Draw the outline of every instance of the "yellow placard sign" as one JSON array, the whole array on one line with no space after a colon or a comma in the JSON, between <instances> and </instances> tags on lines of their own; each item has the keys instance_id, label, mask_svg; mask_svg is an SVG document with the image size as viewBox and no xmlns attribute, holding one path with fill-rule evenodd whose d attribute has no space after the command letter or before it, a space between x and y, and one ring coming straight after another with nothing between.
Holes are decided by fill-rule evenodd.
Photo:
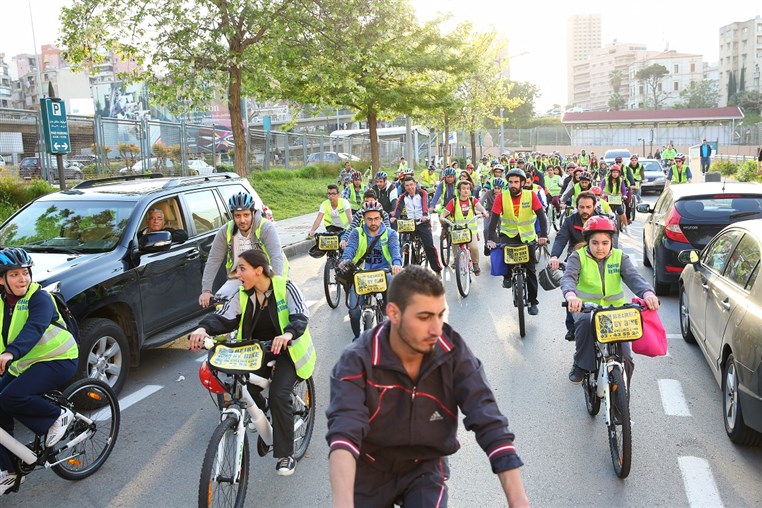
<instances>
[{"instance_id":1,"label":"yellow placard sign","mask_svg":"<svg viewBox=\"0 0 762 508\"><path fill-rule=\"evenodd\" d=\"M622 203L622 196L618 194L616 195L609 195L608 198L608 203L611 205L621 205Z\"/></svg>"},{"instance_id":2,"label":"yellow placard sign","mask_svg":"<svg viewBox=\"0 0 762 508\"><path fill-rule=\"evenodd\" d=\"M454 229L454 227L451 231L452 243L457 245L458 244L470 243L472 239L471 229Z\"/></svg>"},{"instance_id":3,"label":"yellow placard sign","mask_svg":"<svg viewBox=\"0 0 762 508\"><path fill-rule=\"evenodd\" d=\"M354 282L355 292L359 295L364 295L372 293L384 293L387 289L386 276L386 272L382 270L375 271L363 271L355 273L354 278Z\"/></svg>"},{"instance_id":4,"label":"yellow placard sign","mask_svg":"<svg viewBox=\"0 0 762 508\"><path fill-rule=\"evenodd\" d=\"M529 245L511 246L504 246L504 263L511 265L528 263L530 260Z\"/></svg>"},{"instance_id":5,"label":"yellow placard sign","mask_svg":"<svg viewBox=\"0 0 762 508\"><path fill-rule=\"evenodd\" d=\"M208 361L211 366L226 370L255 371L261 368L263 356L263 352L259 343L255 343L250 345L237 347L230 347L223 345L217 345L211 357Z\"/></svg>"},{"instance_id":6,"label":"yellow placard sign","mask_svg":"<svg viewBox=\"0 0 762 508\"><path fill-rule=\"evenodd\" d=\"M416 230L415 225L415 220L409 219L401 219L397 221L397 231L400 233L404 233L413 232Z\"/></svg>"},{"instance_id":7,"label":"yellow placard sign","mask_svg":"<svg viewBox=\"0 0 762 508\"><path fill-rule=\"evenodd\" d=\"M602 310L596 312L594 318L594 324L597 340L603 343L622 341L631 341L641 338L643 334L642 317L640 311L635 308L626 308L622 309Z\"/></svg>"},{"instance_id":8,"label":"yellow placard sign","mask_svg":"<svg viewBox=\"0 0 762 508\"><path fill-rule=\"evenodd\" d=\"M337 235L327 236L323 236L321 235L318 240L318 246L319 250L327 251L338 250L339 246L339 238Z\"/></svg>"}]
</instances>

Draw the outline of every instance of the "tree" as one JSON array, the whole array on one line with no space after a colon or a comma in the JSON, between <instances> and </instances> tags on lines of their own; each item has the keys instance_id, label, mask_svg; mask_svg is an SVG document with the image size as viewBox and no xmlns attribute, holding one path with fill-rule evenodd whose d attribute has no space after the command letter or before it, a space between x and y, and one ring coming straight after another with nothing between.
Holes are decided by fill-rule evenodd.
<instances>
[{"instance_id":1,"label":"tree","mask_svg":"<svg viewBox=\"0 0 762 508\"><path fill-rule=\"evenodd\" d=\"M681 101L674 106L676 108L713 108L718 106L719 100L719 89L717 81L701 81L691 83L691 86L680 91Z\"/></svg>"},{"instance_id":2,"label":"tree","mask_svg":"<svg viewBox=\"0 0 762 508\"><path fill-rule=\"evenodd\" d=\"M727 105L736 105L737 103L736 97L737 93L737 87L736 83L735 74L733 71L729 71L729 74L727 88Z\"/></svg>"},{"instance_id":3,"label":"tree","mask_svg":"<svg viewBox=\"0 0 762 508\"><path fill-rule=\"evenodd\" d=\"M529 82L517 82L513 81L508 95L511 100L519 103L507 118L507 126L511 128L527 128L534 116L534 101L542 95L538 86Z\"/></svg>"},{"instance_id":4,"label":"tree","mask_svg":"<svg viewBox=\"0 0 762 508\"><path fill-rule=\"evenodd\" d=\"M608 102L608 106L610 110L617 111L624 109L626 105L626 101L624 97L618 92L613 92L610 96Z\"/></svg>"},{"instance_id":5,"label":"tree","mask_svg":"<svg viewBox=\"0 0 762 508\"><path fill-rule=\"evenodd\" d=\"M196 0L191 4L182 0L166 0L159 2L144 0L75 0L72 6L62 8L62 29L61 42L67 62L77 67L88 67L106 60L109 50L126 59L134 59L140 65L135 71L119 77L127 81L143 81L148 85L152 100L178 113L207 108L215 93L223 90L227 98L234 141L236 173L246 175L245 161L246 143L241 103L242 96L253 95L263 99L279 96L279 85L273 78L273 69L281 67L284 63L271 57L286 37L293 38L311 24L306 21L318 17L307 11L317 8L315 3L292 0L262 0L255 2L240 0Z\"/></svg>"},{"instance_id":6,"label":"tree","mask_svg":"<svg viewBox=\"0 0 762 508\"><path fill-rule=\"evenodd\" d=\"M622 109L626 106L626 102L623 96L619 93L624 77L624 75L620 69L614 69L609 74L609 82L613 92L609 98L608 105L611 110L618 111Z\"/></svg>"},{"instance_id":7,"label":"tree","mask_svg":"<svg viewBox=\"0 0 762 508\"><path fill-rule=\"evenodd\" d=\"M745 114L752 113L758 115L762 115L762 93L758 90L749 90L747 91L739 92L736 97L738 105L743 109Z\"/></svg>"},{"instance_id":8,"label":"tree","mask_svg":"<svg viewBox=\"0 0 762 508\"><path fill-rule=\"evenodd\" d=\"M643 84L649 91L650 97L646 100L654 109L658 109L668 96L660 91L662 79L668 74L668 69L664 66L660 64L653 64L639 70L635 75L636 80Z\"/></svg>"}]
</instances>

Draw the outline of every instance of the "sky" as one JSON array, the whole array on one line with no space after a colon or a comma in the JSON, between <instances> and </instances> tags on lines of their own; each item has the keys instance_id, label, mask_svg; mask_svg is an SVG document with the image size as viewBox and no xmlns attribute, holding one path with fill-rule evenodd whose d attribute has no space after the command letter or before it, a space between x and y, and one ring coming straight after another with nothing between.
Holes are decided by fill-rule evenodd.
<instances>
[{"instance_id":1,"label":"sky","mask_svg":"<svg viewBox=\"0 0 762 508\"><path fill-rule=\"evenodd\" d=\"M540 87L542 94L536 103L536 112L546 111L555 103L565 106L566 102L566 22L569 15L599 13L602 21L602 43L608 45L611 41L645 43L649 50L660 51L667 47L680 52L702 54L706 63L718 61L719 27L735 22L744 21L762 15L762 2L758 0L733 0L729 2L698 2L694 0L639 0L635 2L608 0L535 0L527 2L487 0L411 0L419 19L428 20L440 12L451 12L455 21L472 21L476 30L494 30L509 40L509 55L520 55L511 60L511 77L515 80L532 82ZM72 4L72 0L0 0L4 21L0 34L0 53L6 53L5 62L12 66L11 57L21 53L32 53L34 49L31 26L33 19L37 45L54 44L58 37L59 23L58 18L61 7Z\"/></svg>"}]
</instances>

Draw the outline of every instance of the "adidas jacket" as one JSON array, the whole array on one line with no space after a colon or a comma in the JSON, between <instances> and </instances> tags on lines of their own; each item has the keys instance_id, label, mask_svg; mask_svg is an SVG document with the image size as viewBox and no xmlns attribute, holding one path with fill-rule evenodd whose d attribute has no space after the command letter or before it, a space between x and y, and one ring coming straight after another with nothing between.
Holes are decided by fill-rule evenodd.
<instances>
[{"instance_id":1,"label":"adidas jacket","mask_svg":"<svg viewBox=\"0 0 762 508\"><path fill-rule=\"evenodd\" d=\"M466 429L475 432L477 441L487 455L495 474L523 466L513 444L514 435L508 428L507 419L500 413L493 393L486 380L481 362L473 355L459 334L445 323L443 333L433 351L423 362L417 385L409 377L388 343L389 321L365 333L344 350L331 375L331 399L327 414L328 422L327 441L331 450L343 448L382 471L397 473L414 469L419 462L453 454L461 447L456 439L459 408L465 415L464 422Z\"/></svg>"}]
</instances>

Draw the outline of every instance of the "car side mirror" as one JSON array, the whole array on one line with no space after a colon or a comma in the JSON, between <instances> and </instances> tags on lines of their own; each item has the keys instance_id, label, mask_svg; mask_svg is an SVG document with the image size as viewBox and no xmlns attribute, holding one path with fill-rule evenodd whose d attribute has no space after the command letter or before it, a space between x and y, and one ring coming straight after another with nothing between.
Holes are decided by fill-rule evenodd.
<instances>
[{"instance_id":1,"label":"car side mirror","mask_svg":"<svg viewBox=\"0 0 762 508\"><path fill-rule=\"evenodd\" d=\"M172 242L171 233L168 231L158 231L154 232L148 232L142 235L139 239L138 248L141 253L153 253L166 251L170 249Z\"/></svg>"},{"instance_id":2,"label":"car side mirror","mask_svg":"<svg viewBox=\"0 0 762 508\"><path fill-rule=\"evenodd\" d=\"M653 209L651 208L650 204L646 203L641 203L636 206L636 210L640 213L644 213L648 214L653 213Z\"/></svg>"},{"instance_id":3,"label":"car side mirror","mask_svg":"<svg viewBox=\"0 0 762 508\"><path fill-rule=\"evenodd\" d=\"M699 254L697 250L693 249L689 249L687 250L683 250L678 253L678 261L684 264L695 264L699 262Z\"/></svg>"}]
</instances>

